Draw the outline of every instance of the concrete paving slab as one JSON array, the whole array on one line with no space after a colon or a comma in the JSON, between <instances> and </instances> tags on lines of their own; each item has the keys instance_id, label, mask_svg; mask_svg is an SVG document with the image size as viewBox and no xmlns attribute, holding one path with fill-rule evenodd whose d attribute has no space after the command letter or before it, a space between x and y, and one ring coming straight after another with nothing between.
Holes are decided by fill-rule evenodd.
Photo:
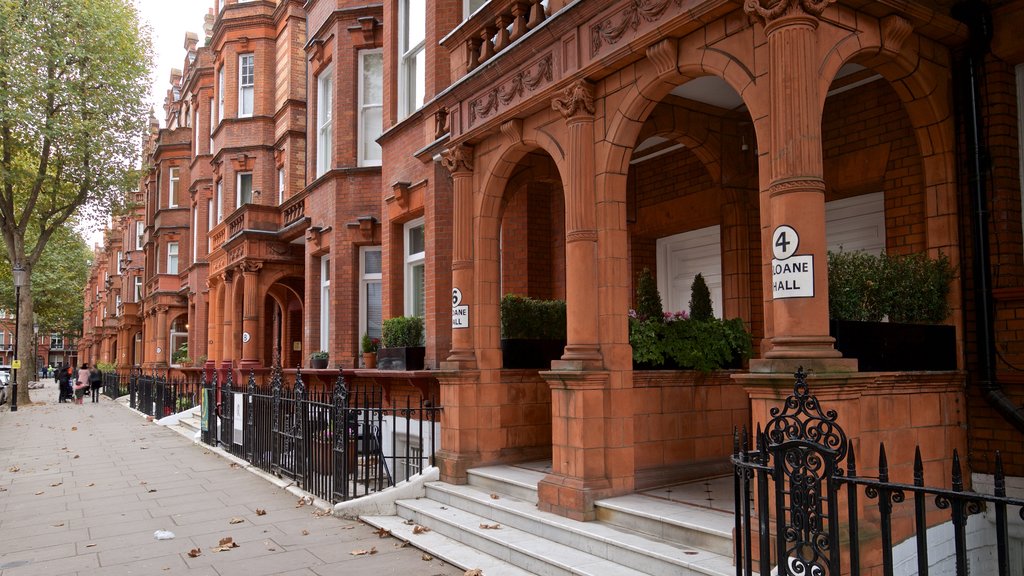
<instances>
[{"instance_id":1,"label":"concrete paving slab","mask_svg":"<svg viewBox=\"0 0 1024 576\"><path fill-rule=\"evenodd\" d=\"M50 383L42 389L31 390L35 404L20 407L16 414L0 407L0 572L0 576L60 575L79 576L113 576L147 574L202 576L259 576L263 574L310 576L321 574L382 574L459 576L463 571L436 561L425 562L420 551L391 538L379 539L368 526L357 521L318 516L316 506L296 506L298 497L168 429L154 424L116 402L103 398L99 404L56 404L56 388ZM231 536L240 546L225 552L212 552L223 536ZM155 540L152 533L159 528L176 532L173 540ZM352 557L350 551L376 545L378 554ZM188 557L191 548L202 548L199 558ZM243 518L243 523L230 524L231 517Z\"/></svg>"}]
</instances>

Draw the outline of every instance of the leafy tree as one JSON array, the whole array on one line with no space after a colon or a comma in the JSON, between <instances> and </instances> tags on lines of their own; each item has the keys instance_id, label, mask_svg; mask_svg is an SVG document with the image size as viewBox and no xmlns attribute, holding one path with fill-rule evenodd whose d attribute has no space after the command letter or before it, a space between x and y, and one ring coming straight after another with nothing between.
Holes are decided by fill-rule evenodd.
<instances>
[{"instance_id":1,"label":"leafy tree","mask_svg":"<svg viewBox=\"0 0 1024 576\"><path fill-rule=\"evenodd\" d=\"M80 220L97 220L123 204L136 181L137 150L145 123L151 52L148 30L143 27L131 0L28 0L0 2L0 127L0 229L8 261L25 269L31 278L54 234ZM31 282L21 292L20 333L31 334L35 294ZM29 337L19 341L19 357L35 362ZM28 403L28 387L21 385L18 402ZM32 370L18 372L22 384L26 384Z\"/></svg>"}]
</instances>

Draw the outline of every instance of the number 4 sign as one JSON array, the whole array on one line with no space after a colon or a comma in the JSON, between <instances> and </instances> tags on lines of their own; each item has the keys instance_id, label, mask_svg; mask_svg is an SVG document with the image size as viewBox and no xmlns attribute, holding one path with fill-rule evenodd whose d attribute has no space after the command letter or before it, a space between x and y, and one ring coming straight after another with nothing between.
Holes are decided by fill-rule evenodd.
<instances>
[{"instance_id":1,"label":"number 4 sign","mask_svg":"<svg viewBox=\"0 0 1024 576\"><path fill-rule=\"evenodd\" d=\"M799 245L799 236L793 227L786 225L779 225L773 233L772 242L772 246L774 258L781 260L787 259L797 252Z\"/></svg>"}]
</instances>

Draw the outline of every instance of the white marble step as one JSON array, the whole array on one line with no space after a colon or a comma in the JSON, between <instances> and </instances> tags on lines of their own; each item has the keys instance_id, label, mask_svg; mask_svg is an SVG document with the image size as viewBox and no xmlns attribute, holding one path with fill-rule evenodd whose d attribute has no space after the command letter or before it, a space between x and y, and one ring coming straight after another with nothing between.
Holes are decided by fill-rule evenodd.
<instances>
[{"instance_id":1,"label":"white marble step","mask_svg":"<svg viewBox=\"0 0 1024 576\"><path fill-rule=\"evenodd\" d=\"M393 536L405 541L437 558L464 570L481 569L485 576L534 576L531 572L522 569L465 545L436 531L431 531L419 534L413 534L414 524L408 524L406 520L398 516L364 516L360 519L372 526L389 530Z\"/></svg>"},{"instance_id":2,"label":"white marble step","mask_svg":"<svg viewBox=\"0 0 1024 576\"><path fill-rule=\"evenodd\" d=\"M598 520L628 530L650 535L671 542L677 542L732 558L734 551L732 536L735 520L732 514L679 502L671 502L641 494L630 494L597 501L595 505Z\"/></svg>"},{"instance_id":3,"label":"white marble step","mask_svg":"<svg viewBox=\"0 0 1024 576\"><path fill-rule=\"evenodd\" d=\"M602 522L580 522L537 510L534 503L496 492L486 493L472 486L459 486L437 482L427 484L427 497L446 506L458 508L501 524L536 535L553 542L579 549L604 559L639 569L645 574L664 576L691 573L724 575L732 573L731 549L724 554L692 546L679 540L667 540L652 537Z\"/></svg>"},{"instance_id":4,"label":"white marble step","mask_svg":"<svg viewBox=\"0 0 1024 576\"><path fill-rule=\"evenodd\" d=\"M534 503L538 502L537 491L537 485L545 477L544 473L520 467L500 465L476 468L468 470L468 484L477 487L486 492L493 492L513 496L522 500Z\"/></svg>"},{"instance_id":5,"label":"white marble step","mask_svg":"<svg viewBox=\"0 0 1024 576\"><path fill-rule=\"evenodd\" d=\"M542 536L497 523L490 519L425 498L397 501L399 515L466 545L539 576L644 576L648 573L607 560L575 548L556 543ZM498 524L499 528L489 529L481 526ZM689 574L685 570L675 574Z\"/></svg>"}]
</instances>

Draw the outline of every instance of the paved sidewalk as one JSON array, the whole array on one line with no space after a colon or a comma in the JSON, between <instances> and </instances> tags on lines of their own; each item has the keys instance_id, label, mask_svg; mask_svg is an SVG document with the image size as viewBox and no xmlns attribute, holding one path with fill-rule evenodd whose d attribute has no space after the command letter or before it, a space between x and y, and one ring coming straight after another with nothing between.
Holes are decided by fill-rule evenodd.
<instances>
[{"instance_id":1,"label":"paved sidewalk","mask_svg":"<svg viewBox=\"0 0 1024 576\"><path fill-rule=\"evenodd\" d=\"M35 404L10 413L7 404L0 409L0 575L173 575L350 575L457 576L464 572L435 559L425 560L422 552L393 538L380 538L365 524L324 515L312 505L298 505L298 498L170 430L147 421L136 413L104 396L99 404L57 404L57 389L51 380L31 393ZM219 552L213 551L224 537L231 537L238 547ZM176 535L171 540L155 540L154 531L167 529ZM353 551L373 549L376 554L352 555ZM196 558L187 555L193 548L202 550Z\"/></svg>"}]
</instances>

